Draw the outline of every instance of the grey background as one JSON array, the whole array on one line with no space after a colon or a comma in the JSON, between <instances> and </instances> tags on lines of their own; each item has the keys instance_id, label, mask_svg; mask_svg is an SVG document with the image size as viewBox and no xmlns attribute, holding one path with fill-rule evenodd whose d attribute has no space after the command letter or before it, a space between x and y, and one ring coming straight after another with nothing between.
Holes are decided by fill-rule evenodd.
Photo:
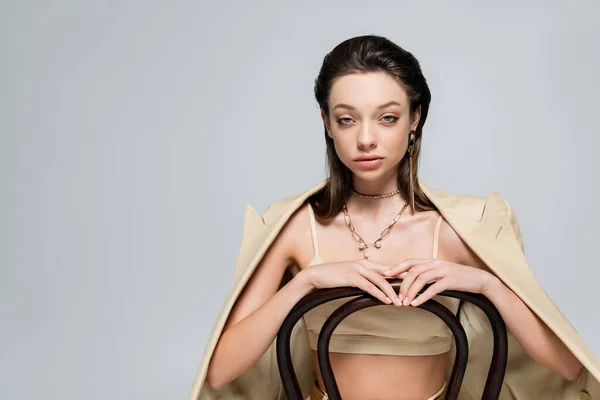
<instances>
[{"instance_id":1,"label":"grey background","mask_svg":"<svg viewBox=\"0 0 600 400\"><path fill-rule=\"evenodd\" d=\"M599 5L591 1L559 2L429 2L297 2L69 1L24 0L0 3L0 399L183 399L189 392L210 330L228 289L240 239L244 204L251 203L260 213L272 201L306 190L324 177L324 138L312 86L323 56L344 38L369 33L385 35L417 56L431 87L433 100L426 128L420 176L428 185L459 193L486 195L495 187L513 204L523 230L527 258L538 279L596 353L600 354L598 307L598 180Z\"/></svg>"}]
</instances>

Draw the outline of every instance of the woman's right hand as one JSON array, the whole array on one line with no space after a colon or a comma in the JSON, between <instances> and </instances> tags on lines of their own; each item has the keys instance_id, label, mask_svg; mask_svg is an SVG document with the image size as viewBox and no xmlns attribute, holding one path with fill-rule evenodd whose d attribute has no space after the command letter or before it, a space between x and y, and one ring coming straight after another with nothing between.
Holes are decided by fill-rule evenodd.
<instances>
[{"instance_id":1,"label":"woman's right hand","mask_svg":"<svg viewBox=\"0 0 600 400\"><path fill-rule=\"evenodd\" d=\"M357 287L370 294L384 303L389 304L393 303L398 306L403 305L391 285L385 278L384 272L389 269L388 265L381 264L362 258L361 259L339 262L318 264L308 267L300 272L307 280L311 288L315 289L341 287Z\"/></svg>"}]
</instances>

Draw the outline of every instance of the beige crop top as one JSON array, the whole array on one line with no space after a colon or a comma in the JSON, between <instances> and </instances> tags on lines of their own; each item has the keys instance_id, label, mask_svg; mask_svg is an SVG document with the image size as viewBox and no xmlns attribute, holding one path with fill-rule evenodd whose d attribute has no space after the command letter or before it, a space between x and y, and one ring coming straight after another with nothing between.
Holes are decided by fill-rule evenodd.
<instances>
[{"instance_id":1,"label":"beige crop top","mask_svg":"<svg viewBox=\"0 0 600 400\"><path fill-rule=\"evenodd\" d=\"M450 350L453 339L452 333L445 323L432 313L412 306L395 306L382 304L357 311L345 318L336 328L330 340L330 352L368 354L401 355L430 355L444 353ZM353 296L331 301L316 307L306 313L303 317L307 328L310 347L317 350L318 334L322 326L331 313L344 303L357 297ZM309 215L315 256L308 265L314 265L323 263L320 257L313 209L308 202ZM434 296L434 299L456 313L458 309L459 300L443 296ZM442 219L441 214L437 221L433 236L433 246L432 257L437 259L439 230Z\"/></svg>"}]
</instances>

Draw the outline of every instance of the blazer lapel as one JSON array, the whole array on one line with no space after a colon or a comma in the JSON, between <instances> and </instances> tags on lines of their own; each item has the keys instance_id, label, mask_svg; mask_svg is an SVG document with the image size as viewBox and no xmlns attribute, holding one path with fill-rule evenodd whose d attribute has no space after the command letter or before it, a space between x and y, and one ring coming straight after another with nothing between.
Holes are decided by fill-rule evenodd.
<instances>
[{"instance_id":1,"label":"blazer lapel","mask_svg":"<svg viewBox=\"0 0 600 400\"><path fill-rule=\"evenodd\" d=\"M254 250L258 245L263 236L266 226L264 221L262 218L250 204L245 205L245 212L242 237L237 259L236 266L234 273L233 283L232 287L235 286L240 277L241 272L245 269L245 265Z\"/></svg>"},{"instance_id":2,"label":"blazer lapel","mask_svg":"<svg viewBox=\"0 0 600 400\"><path fill-rule=\"evenodd\" d=\"M421 188L460 237L485 264L508 285L512 287L524 279L523 270L530 271L513 228L507 207L497 189L492 190L484 202L474 197L461 196L430 188L421 182L418 182Z\"/></svg>"}]
</instances>

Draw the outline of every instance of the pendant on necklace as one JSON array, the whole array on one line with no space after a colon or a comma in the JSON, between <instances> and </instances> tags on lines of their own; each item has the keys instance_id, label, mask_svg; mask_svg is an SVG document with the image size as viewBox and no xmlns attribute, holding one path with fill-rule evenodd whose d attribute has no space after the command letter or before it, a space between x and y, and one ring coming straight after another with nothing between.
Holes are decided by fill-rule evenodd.
<instances>
[{"instance_id":1,"label":"pendant on necklace","mask_svg":"<svg viewBox=\"0 0 600 400\"><path fill-rule=\"evenodd\" d=\"M360 250L364 251L363 252L363 255L365 259L369 259L368 248L371 247L367 244L363 242L362 242L360 246L359 245Z\"/></svg>"}]
</instances>

